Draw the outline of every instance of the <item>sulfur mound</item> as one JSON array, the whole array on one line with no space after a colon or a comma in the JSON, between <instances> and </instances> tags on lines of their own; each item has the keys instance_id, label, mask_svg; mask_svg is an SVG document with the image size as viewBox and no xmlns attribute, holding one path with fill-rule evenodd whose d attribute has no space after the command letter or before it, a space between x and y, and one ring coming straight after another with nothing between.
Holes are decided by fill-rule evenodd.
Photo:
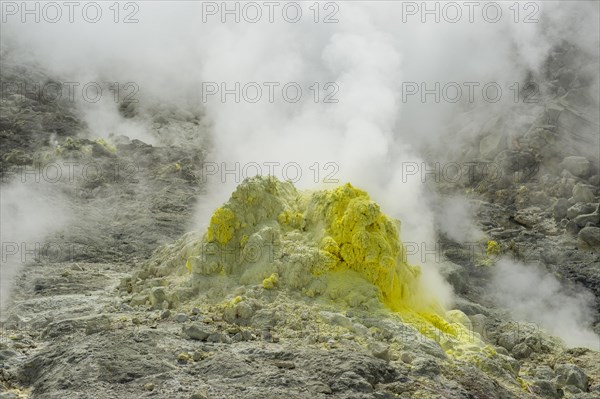
<instances>
[{"instance_id":1,"label":"sulfur mound","mask_svg":"<svg viewBox=\"0 0 600 399\"><path fill-rule=\"evenodd\" d=\"M212 275L238 276L242 284L262 284L273 275L278 275L278 285L299 290L310 296L324 295L350 306L361 306L367 308L382 303L394 310L409 307L417 294L420 271L418 267L409 265L404 260L404 250L399 238L398 228L399 224L385 215L367 193L348 184L334 189L307 193L298 192L292 184L272 178L257 177L248 179L237 188L227 203L215 211L203 240L193 249L186 260L196 282ZM265 283L271 288L273 283Z\"/></svg>"},{"instance_id":2,"label":"sulfur mound","mask_svg":"<svg viewBox=\"0 0 600 399\"><path fill-rule=\"evenodd\" d=\"M388 312L414 327L424 335L438 342L448 354L457 354L474 350L478 353L485 345L464 326L465 315L458 311L445 312L437 303L431 303L431 295L423 295L424 288L421 279L421 268L406 263L405 250L399 235L400 223L386 216L366 192L348 184L329 190L300 192L289 182L283 182L271 177L255 177L244 181L233 193L229 200L214 212L206 232L202 235L190 233L174 244L160 249L150 263L151 275L157 276L173 274L185 279L186 269L192 278L186 282L189 291L166 298L170 305L195 293L221 299L241 286L261 287L265 291L286 290L291 293L300 293L317 300L332 301L336 306L363 310Z\"/></svg>"}]
</instances>

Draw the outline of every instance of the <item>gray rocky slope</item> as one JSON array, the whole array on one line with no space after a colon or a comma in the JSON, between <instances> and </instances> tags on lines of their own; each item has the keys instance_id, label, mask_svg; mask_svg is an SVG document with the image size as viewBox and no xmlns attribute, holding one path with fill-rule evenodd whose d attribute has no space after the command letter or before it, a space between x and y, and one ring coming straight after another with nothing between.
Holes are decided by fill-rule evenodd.
<instances>
[{"instance_id":1,"label":"gray rocky slope","mask_svg":"<svg viewBox=\"0 0 600 399\"><path fill-rule=\"evenodd\" d=\"M459 296L456 304L469 318L470 325L494 351L490 356L469 361L448 357L436 341L424 337L414 328L386 314L373 314L357 309L341 309L330 303L318 303L297 292L242 285L230 294L245 299L226 308L218 301L168 303L164 287L173 281L152 274L151 261L185 233L195 204L205 193L199 170L209 146L208 129L201 115L166 106L120 104L122 117L145 121L158 143L151 145L124 137L110 137L114 145L90 136L76 107L67 101L50 101L33 94L3 93L0 109L0 127L3 188L22 183L23 169L67 160L92 163L105 173L41 183L34 192L45 200L61 197L69 210L69 224L41 239L42 251L22 263L9 303L3 303L0 349L0 398L525 398L600 398L600 355L597 350L568 347L533 323L516 323L483 287L493 278L485 241L476 243L482 255L472 256L472 246L440 234L444 259L440 268ZM527 263L540 265L574 290L583 285L595 295L595 331L600 333L598 313L600 306L600 209L597 105L583 94L590 70L571 63L575 49L566 45L555 50L543 77L549 100L535 108L527 126L515 134L515 140L495 140L494 131L485 132L458 157L461 162L494 163L502 167L501 179L476 173L463 182L436 186L441 195L468 191L479 227L495 245L491 249ZM39 68L2 61L2 82L45 82L53 80ZM110 173L120 164L122 173Z\"/></svg>"}]
</instances>

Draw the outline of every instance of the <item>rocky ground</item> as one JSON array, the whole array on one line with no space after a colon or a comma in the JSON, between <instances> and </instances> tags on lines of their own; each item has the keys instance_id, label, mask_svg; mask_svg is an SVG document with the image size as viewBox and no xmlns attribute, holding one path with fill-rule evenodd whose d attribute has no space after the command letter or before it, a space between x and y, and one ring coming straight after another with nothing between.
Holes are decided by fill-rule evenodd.
<instances>
[{"instance_id":1,"label":"rocky ground","mask_svg":"<svg viewBox=\"0 0 600 399\"><path fill-rule=\"evenodd\" d=\"M598 111L598 99L590 97L588 85L594 73L589 67L594 63L587 59L573 46L567 44L554 49L548 58L545 71L535 78L540 83L540 90L546 98L520 114L518 109L506 116L528 121L511 133L512 140L494 133L481 137L479 148L468 150L461 160L478 165L494 165L481 174L475 173L466 188L472 192L479 227L491 238L501 245L503 253L511 253L514 258L530 263L538 263L567 282L581 284L594 293L596 298L596 309L600 309L599 261L598 250L600 235L600 165L600 123ZM598 329L598 316L596 316L596 332Z\"/></svg>"},{"instance_id":2,"label":"rocky ground","mask_svg":"<svg viewBox=\"0 0 600 399\"><path fill-rule=\"evenodd\" d=\"M583 348L569 348L532 323L516 323L486 295L485 284L493 270L480 264L486 262L486 247L524 261L541 265L567 285L587 287L596 297L596 313L600 306L600 179L597 134L599 127L598 114L581 89L589 78L589 68L569 64L573 49L567 46L553 53L544 79L550 100L531 111L534 117L511 141L493 132L483 132L474 150L461 155L461 160L502 166L500 179L482 173L458 185L436 187L443 194L466 190L475 210L477 223L489 240L476 243L483 249L481 257L472 257L469 246L440 234L440 242L445 245L443 273L459 295L456 306L470 318L464 322L490 346L489 356L470 361L447 356L438 343L389 313L340 308L329 302L311 299L295 291L265 289L262 285L237 287L229 296L164 305L165 288L185 276L149 276L147 271L157 255L185 233L196 203L205 192L199 170L210 145L203 116L172 108L120 104L123 117L146 121L157 142L153 145L120 136L110 137L110 142L91 137L74 104L15 93L3 96L0 106L0 129L3 185L19 182L24 167L69 161L93 163L102 170L122 172L60 180L46 187L47 194L64 196L72 215L69 227L53 233L43 241L69 250L42 254L23 266L8 306L3 310L0 349L0 399L13 398L365 398L600 398L600 352ZM2 62L2 82L44 82L52 79L41 68ZM594 329L600 333L598 313Z\"/></svg>"}]
</instances>

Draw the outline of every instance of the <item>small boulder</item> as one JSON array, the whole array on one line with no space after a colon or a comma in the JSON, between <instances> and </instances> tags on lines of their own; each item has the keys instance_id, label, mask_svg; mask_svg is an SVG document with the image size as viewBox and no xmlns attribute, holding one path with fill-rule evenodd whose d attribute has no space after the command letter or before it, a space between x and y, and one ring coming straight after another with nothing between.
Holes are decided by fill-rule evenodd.
<instances>
[{"instance_id":1,"label":"small boulder","mask_svg":"<svg viewBox=\"0 0 600 399\"><path fill-rule=\"evenodd\" d=\"M186 314L182 313L179 313L174 316L174 321L176 321L178 323L182 323L186 322L188 318Z\"/></svg>"},{"instance_id":2,"label":"small boulder","mask_svg":"<svg viewBox=\"0 0 600 399\"><path fill-rule=\"evenodd\" d=\"M251 305L244 301L238 303L231 307L226 308L223 313L223 317L226 322L242 325L247 325L253 316L255 312Z\"/></svg>"},{"instance_id":3,"label":"small boulder","mask_svg":"<svg viewBox=\"0 0 600 399\"><path fill-rule=\"evenodd\" d=\"M533 351L526 343L522 342L514 346L512 350L512 353L516 359L524 359L529 357Z\"/></svg>"},{"instance_id":4,"label":"small boulder","mask_svg":"<svg viewBox=\"0 0 600 399\"><path fill-rule=\"evenodd\" d=\"M497 344L502 347L509 351L510 351L517 345L518 341L518 334L512 333L513 332L509 332L507 333L503 333L498 336L498 339Z\"/></svg>"},{"instance_id":5,"label":"small boulder","mask_svg":"<svg viewBox=\"0 0 600 399\"><path fill-rule=\"evenodd\" d=\"M206 341L213 332L212 330L203 325L197 324L193 324L189 326L182 329L183 333L193 340Z\"/></svg>"},{"instance_id":6,"label":"small boulder","mask_svg":"<svg viewBox=\"0 0 600 399\"><path fill-rule=\"evenodd\" d=\"M589 391L588 390L588 378L586 374L577 366L573 364L557 364L554 369L557 375L557 382L560 388L561 387L572 385L580 389L585 392Z\"/></svg>"},{"instance_id":7,"label":"small boulder","mask_svg":"<svg viewBox=\"0 0 600 399\"><path fill-rule=\"evenodd\" d=\"M376 343L371 346L371 352L374 357L384 360L388 363L391 359L390 351L388 346L380 343Z\"/></svg>"},{"instance_id":8,"label":"small boulder","mask_svg":"<svg viewBox=\"0 0 600 399\"><path fill-rule=\"evenodd\" d=\"M577 203L567 209L567 216L570 220L574 220L577 216L592 213L596 209L597 205L598 204L584 203Z\"/></svg>"},{"instance_id":9,"label":"small boulder","mask_svg":"<svg viewBox=\"0 0 600 399\"><path fill-rule=\"evenodd\" d=\"M201 361L205 359L209 356L208 353L200 349L195 351L194 351L192 355L192 360L196 362Z\"/></svg>"},{"instance_id":10,"label":"small boulder","mask_svg":"<svg viewBox=\"0 0 600 399\"><path fill-rule=\"evenodd\" d=\"M0 362L5 362L5 361L18 355L18 353L12 350L8 349L2 349L4 350L0 350Z\"/></svg>"},{"instance_id":11,"label":"small boulder","mask_svg":"<svg viewBox=\"0 0 600 399\"><path fill-rule=\"evenodd\" d=\"M160 318L163 320L168 319L171 315L171 311L169 309L165 309L160 315Z\"/></svg>"},{"instance_id":12,"label":"small boulder","mask_svg":"<svg viewBox=\"0 0 600 399\"><path fill-rule=\"evenodd\" d=\"M598 213L594 212L594 213L582 215L577 216L574 220L574 221L578 226L579 227L585 227L589 224L596 226L600 224L600 213Z\"/></svg>"},{"instance_id":13,"label":"small boulder","mask_svg":"<svg viewBox=\"0 0 600 399\"><path fill-rule=\"evenodd\" d=\"M569 220L571 221L568 221L565 227L566 232L572 235L577 235L580 229L577 224L574 220Z\"/></svg>"},{"instance_id":14,"label":"small boulder","mask_svg":"<svg viewBox=\"0 0 600 399\"><path fill-rule=\"evenodd\" d=\"M589 226L581 229L578 235L579 239L589 246L592 247L600 247L600 227Z\"/></svg>"},{"instance_id":15,"label":"small boulder","mask_svg":"<svg viewBox=\"0 0 600 399\"><path fill-rule=\"evenodd\" d=\"M209 398L207 392L205 391L201 391L195 393L190 396L190 399L207 399Z\"/></svg>"},{"instance_id":16,"label":"small boulder","mask_svg":"<svg viewBox=\"0 0 600 399\"><path fill-rule=\"evenodd\" d=\"M353 325L352 320L345 316L340 313L321 311L319 315L330 324L340 326L348 329L352 329Z\"/></svg>"},{"instance_id":17,"label":"small boulder","mask_svg":"<svg viewBox=\"0 0 600 399\"><path fill-rule=\"evenodd\" d=\"M568 200L564 198L560 198L555 202L553 210L554 216L554 217L559 220L564 219L567 215L567 211L569 207Z\"/></svg>"},{"instance_id":18,"label":"small boulder","mask_svg":"<svg viewBox=\"0 0 600 399\"><path fill-rule=\"evenodd\" d=\"M145 385L144 383L143 389L146 391L153 391L155 388L155 384L151 383L146 383Z\"/></svg>"},{"instance_id":19,"label":"small boulder","mask_svg":"<svg viewBox=\"0 0 600 399\"><path fill-rule=\"evenodd\" d=\"M239 318L245 319L249 319L254 315L254 311L252 307L247 303L246 302L242 302L236 305L236 312Z\"/></svg>"},{"instance_id":20,"label":"small boulder","mask_svg":"<svg viewBox=\"0 0 600 399\"><path fill-rule=\"evenodd\" d=\"M544 365L535 368L534 373L535 377L541 380L552 380L555 376L554 370L551 367Z\"/></svg>"},{"instance_id":21,"label":"small boulder","mask_svg":"<svg viewBox=\"0 0 600 399\"><path fill-rule=\"evenodd\" d=\"M594 201L594 187L590 185L587 185L579 183L573 187L572 196L575 202L579 202L590 203Z\"/></svg>"},{"instance_id":22,"label":"small boulder","mask_svg":"<svg viewBox=\"0 0 600 399\"><path fill-rule=\"evenodd\" d=\"M585 157L577 156L570 156L563 159L559 166L560 167L567 170L577 177L584 178L589 175L591 165L589 161Z\"/></svg>"},{"instance_id":23,"label":"small boulder","mask_svg":"<svg viewBox=\"0 0 600 399\"><path fill-rule=\"evenodd\" d=\"M555 383L551 381L547 380L534 380L531 385L531 390L536 394L544 398L553 399L557 399L562 396L559 392Z\"/></svg>"},{"instance_id":24,"label":"small boulder","mask_svg":"<svg viewBox=\"0 0 600 399\"><path fill-rule=\"evenodd\" d=\"M148 299L148 296L140 293L133 296L129 304L132 306L141 306L145 305Z\"/></svg>"},{"instance_id":25,"label":"small boulder","mask_svg":"<svg viewBox=\"0 0 600 399\"><path fill-rule=\"evenodd\" d=\"M515 221L520 224L529 228L533 227L536 224L540 222L541 218L541 209L537 207L527 207L529 208L522 209L517 212L514 218Z\"/></svg>"},{"instance_id":26,"label":"small boulder","mask_svg":"<svg viewBox=\"0 0 600 399\"><path fill-rule=\"evenodd\" d=\"M228 343L226 344L232 343L232 339L226 334L218 332L213 332L215 333L210 334L207 339L208 342L219 343Z\"/></svg>"},{"instance_id":27,"label":"small boulder","mask_svg":"<svg viewBox=\"0 0 600 399\"><path fill-rule=\"evenodd\" d=\"M473 331L481 335L485 339L489 339L487 332L486 324L487 324L488 317L480 313L469 316L471 323L471 327Z\"/></svg>"},{"instance_id":28,"label":"small boulder","mask_svg":"<svg viewBox=\"0 0 600 399\"><path fill-rule=\"evenodd\" d=\"M165 291L163 287L154 287L150 292L150 297L149 297L152 307L156 309L161 307L162 305L167 299Z\"/></svg>"},{"instance_id":29,"label":"small boulder","mask_svg":"<svg viewBox=\"0 0 600 399\"><path fill-rule=\"evenodd\" d=\"M400 355L400 359L403 363L410 364L412 363L415 357L414 356L412 353L406 351L402 351Z\"/></svg>"},{"instance_id":30,"label":"small boulder","mask_svg":"<svg viewBox=\"0 0 600 399\"><path fill-rule=\"evenodd\" d=\"M418 375L431 376L439 375L441 371L440 366L435 360L426 358L416 358L411 364L412 367L411 372Z\"/></svg>"},{"instance_id":31,"label":"small boulder","mask_svg":"<svg viewBox=\"0 0 600 399\"><path fill-rule=\"evenodd\" d=\"M281 369L289 369L287 370L295 369L296 366L294 362L290 361L281 360L277 360L272 363L275 365L275 366Z\"/></svg>"}]
</instances>

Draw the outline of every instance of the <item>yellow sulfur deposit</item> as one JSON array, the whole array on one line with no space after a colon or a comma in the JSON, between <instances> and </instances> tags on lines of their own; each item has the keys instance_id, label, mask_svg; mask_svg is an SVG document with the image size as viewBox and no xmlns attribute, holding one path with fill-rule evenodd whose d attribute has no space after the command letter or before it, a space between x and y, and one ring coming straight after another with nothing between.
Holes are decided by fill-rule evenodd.
<instances>
[{"instance_id":1,"label":"yellow sulfur deposit","mask_svg":"<svg viewBox=\"0 0 600 399\"><path fill-rule=\"evenodd\" d=\"M232 237L233 237L236 226L236 218L234 213L229 208L218 208L211 218L210 224L208 230L207 237L208 241L216 241L222 245L227 244Z\"/></svg>"},{"instance_id":2,"label":"yellow sulfur deposit","mask_svg":"<svg viewBox=\"0 0 600 399\"><path fill-rule=\"evenodd\" d=\"M113 145L109 143L104 139L102 138L100 138L93 141L97 144L103 147L108 151L112 153L115 153L116 151L116 147Z\"/></svg>"},{"instance_id":3,"label":"yellow sulfur deposit","mask_svg":"<svg viewBox=\"0 0 600 399\"><path fill-rule=\"evenodd\" d=\"M307 217L314 225L325 224L320 241L324 250L337 259L334 270L354 270L380 289L381 300L393 310L398 310L407 304L416 289L416 283L420 273L419 268L403 263L403 249L395 223L380 211L379 206L371 200L367 193L350 185L350 183L332 190L314 193L307 207Z\"/></svg>"},{"instance_id":4,"label":"yellow sulfur deposit","mask_svg":"<svg viewBox=\"0 0 600 399\"><path fill-rule=\"evenodd\" d=\"M278 282L278 276L275 272L267 278L262 281L262 287L265 289L271 289L275 288L275 287Z\"/></svg>"},{"instance_id":5,"label":"yellow sulfur deposit","mask_svg":"<svg viewBox=\"0 0 600 399\"><path fill-rule=\"evenodd\" d=\"M405 263L404 248L399 235L399 223L386 216L366 192L347 184L334 189L311 192L298 192L290 182L282 182L272 177L255 177L244 181L232 195L229 201L215 211L201 245L186 246L184 259L193 276L193 281L199 286L211 276L225 276L242 285L259 285L268 290L278 287L300 291L310 297L328 299L343 307L373 310L386 308L429 338L437 341L447 353L458 356L466 351L483 350L484 344L465 327L466 316L460 311L445 312L439 304L426 300L423 291L420 268Z\"/></svg>"},{"instance_id":6,"label":"yellow sulfur deposit","mask_svg":"<svg viewBox=\"0 0 600 399\"><path fill-rule=\"evenodd\" d=\"M494 257L500 254L500 245L495 241L492 240L487 242L486 253L487 257Z\"/></svg>"}]
</instances>

